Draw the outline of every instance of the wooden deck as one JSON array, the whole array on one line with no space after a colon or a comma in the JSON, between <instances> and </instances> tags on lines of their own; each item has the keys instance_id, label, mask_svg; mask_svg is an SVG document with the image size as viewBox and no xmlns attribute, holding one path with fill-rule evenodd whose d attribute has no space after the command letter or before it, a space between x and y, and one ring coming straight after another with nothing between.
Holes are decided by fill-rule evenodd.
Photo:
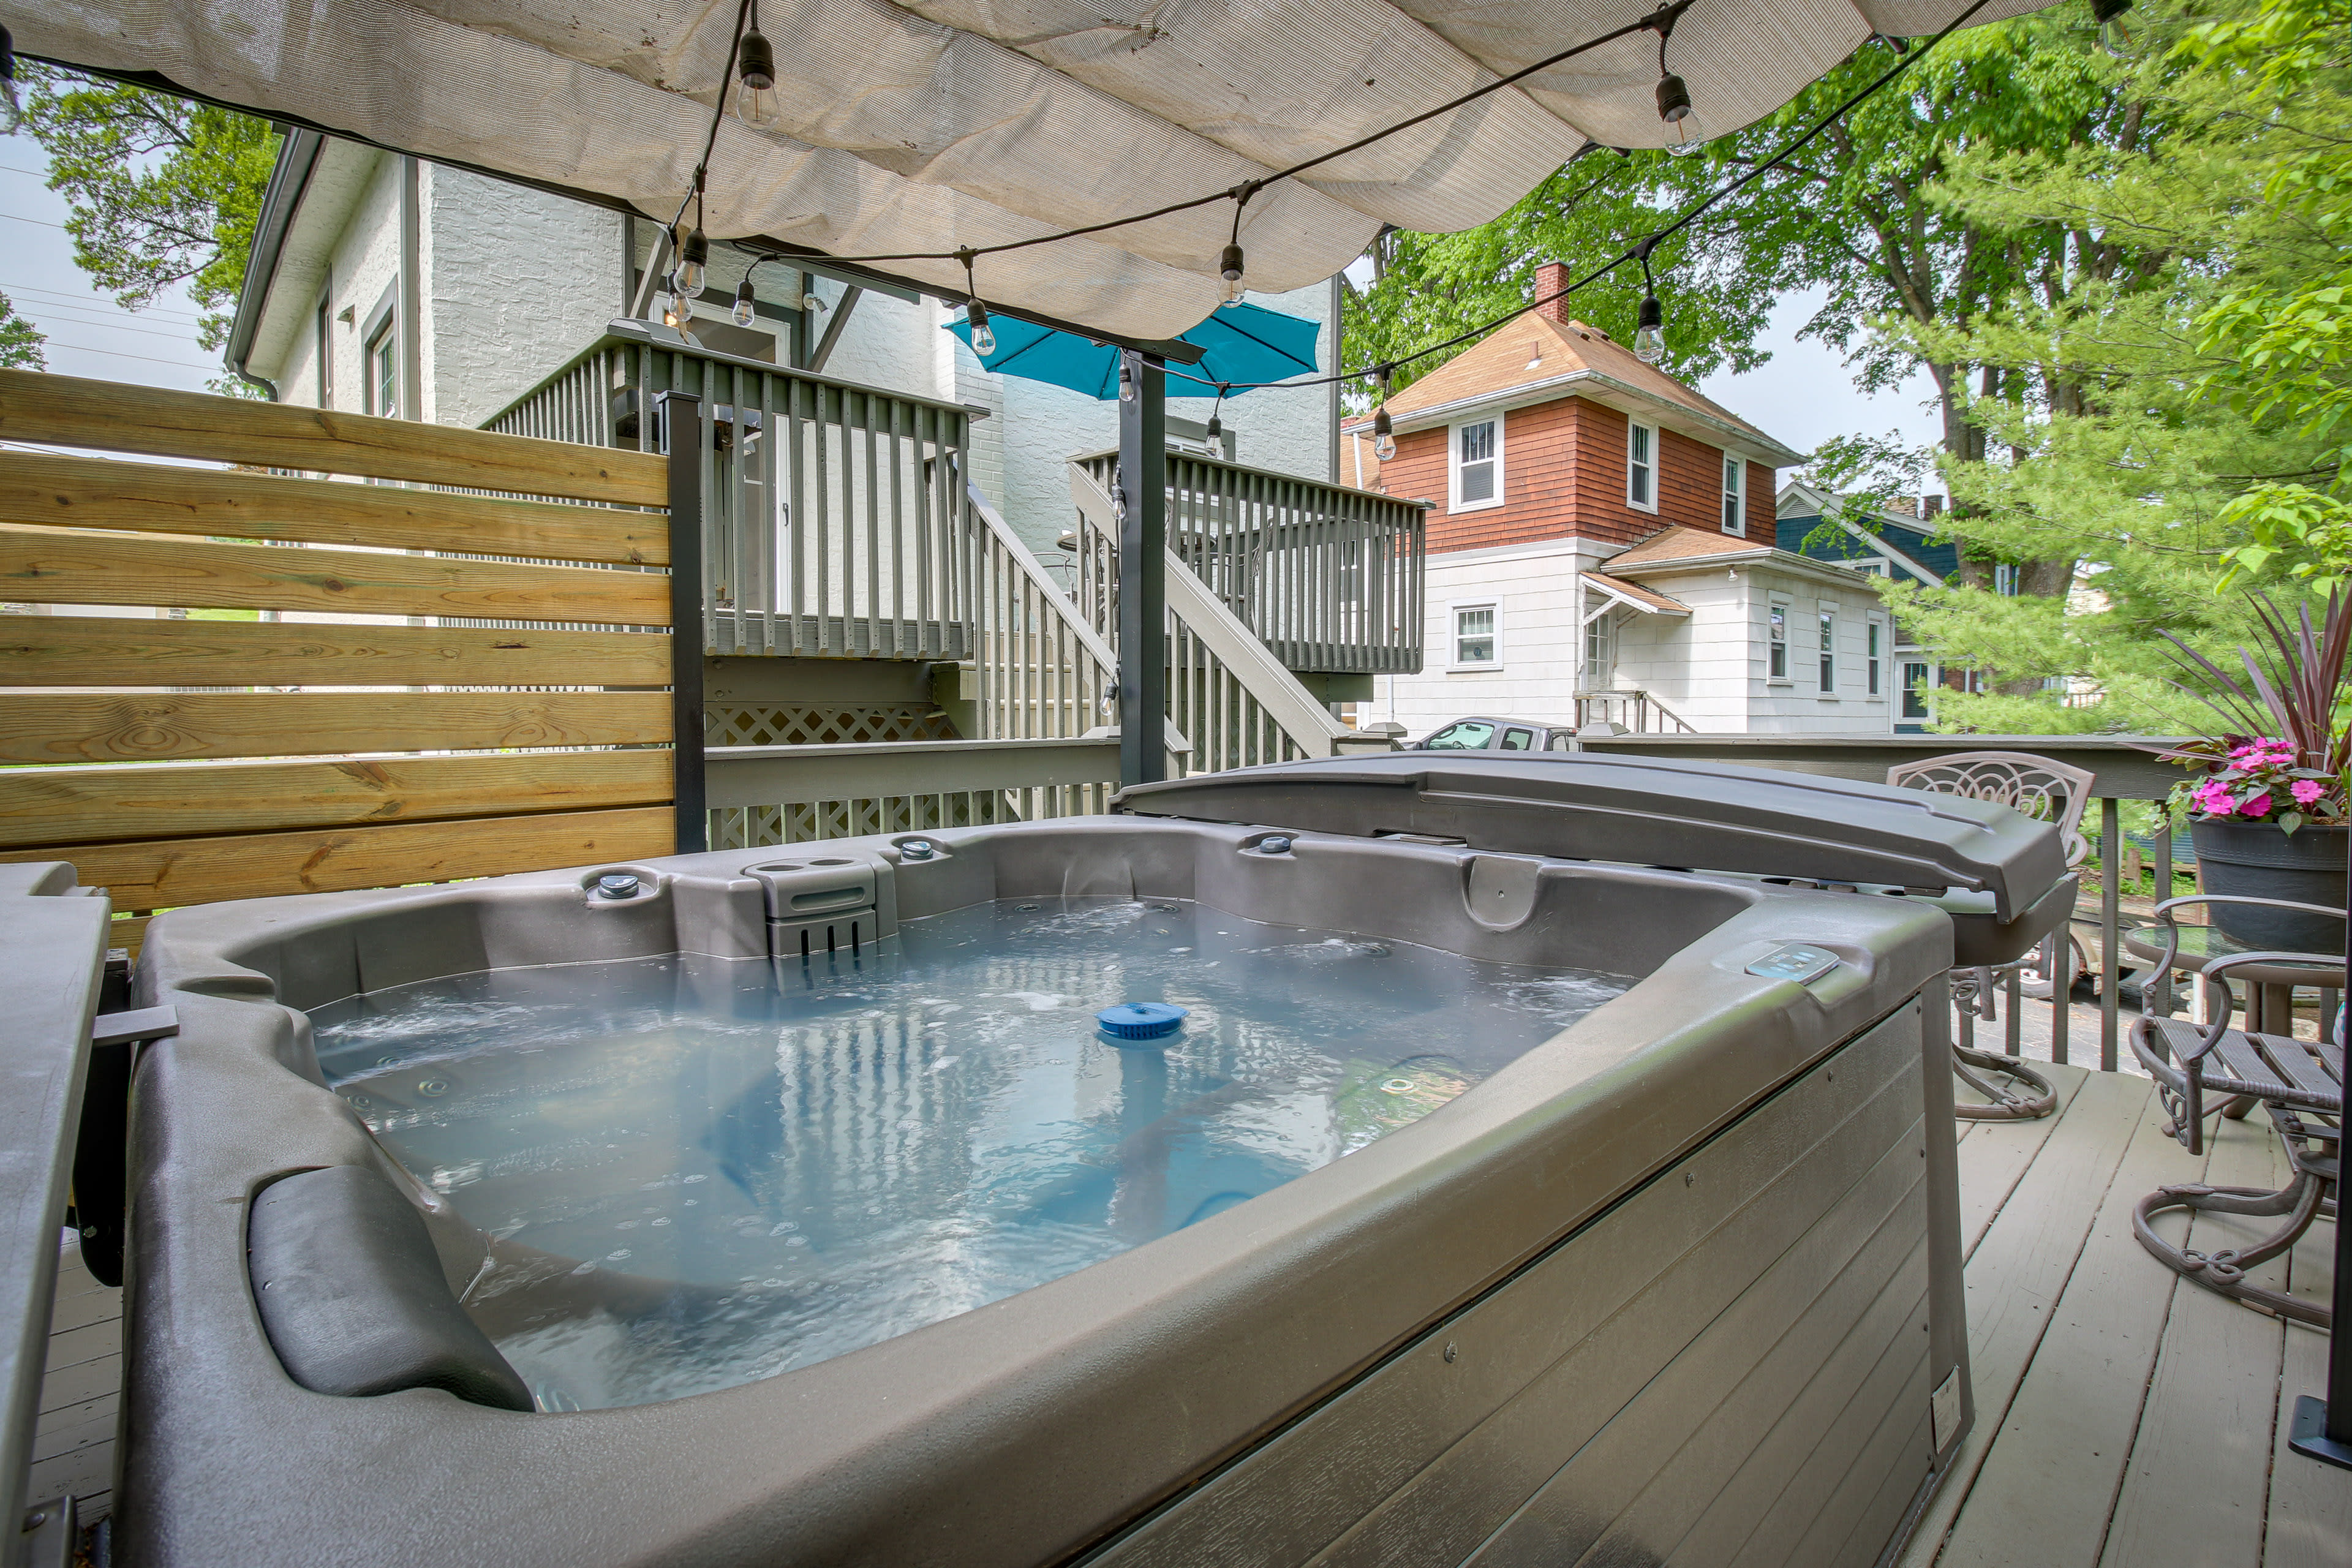
<instances>
[{"instance_id":1,"label":"wooden deck","mask_svg":"<svg viewBox=\"0 0 2352 1568\"><path fill-rule=\"evenodd\" d=\"M1977 1428L1918 1529L1903 1568L2343 1568L2352 1562L2352 1477L2289 1452L2284 1422L2295 1395L2321 1390L2326 1339L2180 1282L2143 1251L2130 1234L2131 1207L2142 1194L2168 1182L2284 1183L2284 1157L2265 1119L2225 1124L2208 1159L2193 1158L2167 1138L2146 1078L2055 1067L2062 1112L2038 1123L1963 1123L1958 1145ZM69 1247L63 1260L30 1495L77 1494L86 1523L109 1510L120 1366L120 1291L96 1285ZM2323 1221L2269 1278L2315 1299L2328 1294L2330 1227ZM2215 1247L2226 1221L2200 1219L2199 1245Z\"/></svg>"},{"instance_id":2,"label":"wooden deck","mask_svg":"<svg viewBox=\"0 0 2352 1568\"><path fill-rule=\"evenodd\" d=\"M1978 1414L1975 1430L1916 1531L1903 1568L2343 1568L2352 1562L2352 1475L2296 1456L2285 1445L2294 1397L2322 1392L2326 1337L2210 1294L2166 1270L2132 1237L2132 1207L2146 1192L2170 1183L2283 1185L2288 1176L2277 1137L2261 1114L2222 1127L2207 1158L2192 1157L2161 1132L2164 1117L2145 1078L2055 1067L2063 1109L2041 1122L1963 1123L1959 1152L1970 1353ZM2331 1226L2319 1222L2293 1254L2264 1271L2273 1286L2325 1300L2330 1289ZM2257 1237L2266 1222L2199 1217L2193 1243L2207 1250Z\"/></svg>"}]
</instances>

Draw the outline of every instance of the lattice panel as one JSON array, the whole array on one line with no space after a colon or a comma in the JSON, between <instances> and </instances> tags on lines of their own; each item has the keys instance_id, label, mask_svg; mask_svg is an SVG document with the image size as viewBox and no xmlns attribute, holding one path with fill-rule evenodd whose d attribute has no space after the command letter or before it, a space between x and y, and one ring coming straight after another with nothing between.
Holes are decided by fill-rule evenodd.
<instances>
[{"instance_id":1,"label":"lattice panel","mask_svg":"<svg viewBox=\"0 0 2352 1568\"><path fill-rule=\"evenodd\" d=\"M946 714L925 704L882 704L863 706L775 705L712 705L706 707L706 740L711 746L754 746L895 742L960 738Z\"/></svg>"},{"instance_id":2,"label":"lattice panel","mask_svg":"<svg viewBox=\"0 0 2352 1568\"><path fill-rule=\"evenodd\" d=\"M964 792L713 810L709 816L713 848L746 848L893 833L1100 814L1116 785L1107 783L994 791Z\"/></svg>"}]
</instances>

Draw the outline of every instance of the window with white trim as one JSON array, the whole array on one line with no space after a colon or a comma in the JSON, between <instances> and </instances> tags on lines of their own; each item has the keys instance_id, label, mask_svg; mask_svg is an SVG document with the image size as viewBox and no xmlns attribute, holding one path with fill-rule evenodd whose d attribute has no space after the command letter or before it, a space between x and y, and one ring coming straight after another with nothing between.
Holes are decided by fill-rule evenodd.
<instances>
[{"instance_id":1,"label":"window with white trim","mask_svg":"<svg viewBox=\"0 0 2352 1568\"><path fill-rule=\"evenodd\" d=\"M1498 417L1461 424L1452 427L1450 510L1457 512L1502 505L1501 421Z\"/></svg>"},{"instance_id":2,"label":"window with white trim","mask_svg":"<svg viewBox=\"0 0 2352 1568\"><path fill-rule=\"evenodd\" d=\"M2016 596L2021 590L2020 569L2012 563L2000 563L1995 564L1993 571L1993 584L1996 595L2001 596Z\"/></svg>"},{"instance_id":3,"label":"window with white trim","mask_svg":"<svg viewBox=\"0 0 2352 1568\"><path fill-rule=\"evenodd\" d=\"M1586 690L1599 689L1613 679L1616 643L1615 633L1616 611L1612 608L1602 610L1589 622L1586 628L1586 653L1582 684Z\"/></svg>"},{"instance_id":4,"label":"window with white trim","mask_svg":"<svg viewBox=\"0 0 2352 1568\"><path fill-rule=\"evenodd\" d=\"M1499 664L1498 606L1492 603L1475 605L1458 605L1452 607L1453 668L1490 667Z\"/></svg>"},{"instance_id":5,"label":"window with white trim","mask_svg":"<svg viewBox=\"0 0 2352 1568\"><path fill-rule=\"evenodd\" d=\"M1629 421L1627 457L1627 503L1636 510L1655 513L1658 510L1657 490L1657 465L1658 432L1654 426Z\"/></svg>"},{"instance_id":6,"label":"window with white trim","mask_svg":"<svg viewBox=\"0 0 2352 1568\"><path fill-rule=\"evenodd\" d=\"M383 416L399 416L399 388L397 370L397 335L394 322L388 319L367 343L365 352L367 370L366 384L367 412Z\"/></svg>"},{"instance_id":7,"label":"window with white trim","mask_svg":"<svg viewBox=\"0 0 2352 1568\"><path fill-rule=\"evenodd\" d=\"M1728 535L1744 536L1746 530L1744 510L1744 462L1735 455L1727 452L1724 456L1722 513L1722 531Z\"/></svg>"},{"instance_id":8,"label":"window with white trim","mask_svg":"<svg viewBox=\"0 0 2352 1568\"><path fill-rule=\"evenodd\" d=\"M1819 614L1819 689L1825 695L1835 691L1835 654L1836 617L1832 611L1822 610Z\"/></svg>"},{"instance_id":9,"label":"window with white trim","mask_svg":"<svg viewBox=\"0 0 2352 1568\"><path fill-rule=\"evenodd\" d=\"M1929 663L1923 661L1906 661L1903 666L1903 688L1900 715L1905 721L1926 721L1932 718L1928 693L1936 684L1935 673Z\"/></svg>"},{"instance_id":10,"label":"window with white trim","mask_svg":"<svg viewBox=\"0 0 2352 1568\"><path fill-rule=\"evenodd\" d=\"M1883 656L1885 638L1885 624L1874 618L1867 623L1865 668L1867 695L1874 699L1883 697Z\"/></svg>"},{"instance_id":11,"label":"window with white trim","mask_svg":"<svg viewBox=\"0 0 2352 1568\"><path fill-rule=\"evenodd\" d=\"M1768 680L1785 683L1789 679L1788 645L1790 605L1786 602L1774 601L1768 607Z\"/></svg>"}]
</instances>

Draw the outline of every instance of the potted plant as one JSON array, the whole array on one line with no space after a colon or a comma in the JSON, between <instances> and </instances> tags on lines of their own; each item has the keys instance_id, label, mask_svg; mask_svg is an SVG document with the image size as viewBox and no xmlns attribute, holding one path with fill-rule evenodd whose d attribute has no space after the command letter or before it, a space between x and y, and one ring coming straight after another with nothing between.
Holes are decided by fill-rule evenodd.
<instances>
[{"instance_id":1,"label":"potted plant","mask_svg":"<svg viewBox=\"0 0 2352 1568\"><path fill-rule=\"evenodd\" d=\"M2186 805L2204 892L2291 900L2338 909L2345 907L2347 837L2346 683L2347 652L2352 652L2352 610L2339 590L2331 594L2317 628L2307 606L2298 606L2292 622L2261 595L2251 598L2269 647L2239 650L2246 671L2242 682L2166 632L2199 684L2179 686L2221 717L2220 730L2164 752L2165 758L2196 767L2202 774L2174 790L2173 805ZM2282 910L2215 904L2210 917L2222 934L2253 950L2332 952L2342 946L2342 921Z\"/></svg>"}]
</instances>

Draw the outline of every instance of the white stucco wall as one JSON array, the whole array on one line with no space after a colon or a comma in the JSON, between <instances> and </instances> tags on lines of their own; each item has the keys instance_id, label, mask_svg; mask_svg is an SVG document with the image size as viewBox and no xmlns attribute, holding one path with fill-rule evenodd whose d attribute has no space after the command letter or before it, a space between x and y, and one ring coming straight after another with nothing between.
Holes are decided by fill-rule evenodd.
<instances>
[{"instance_id":1,"label":"white stucco wall","mask_svg":"<svg viewBox=\"0 0 2352 1568\"><path fill-rule=\"evenodd\" d=\"M618 214L476 174L426 164L421 169L423 349L425 419L473 426L490 417L601 336L607 322L622 313L622 219Z\"/></svg>"},{"instance_id":2,"label":"white stucco wall","mask_svg":"<svg viewBox=\"0 0 2352 1568\"><path fill-rule=\"evenodd\" d=\"M1395 720L1415 739L1453 720L1474 712L1563 723L1572 721L1579 656L1575 591L1576 573L1595 563L1604 548L1583 541L1559 540L1481 551L1447 552L1429 557L1425 589L1424 667L1422 674L1376 677L1372 701L1356 708L1358 722ZM1497 607L1498 668L1466 669L1452 667L1454 611L1457 605L1492 603Z\"/></svg>"},{"instance_id":3,"label":"white stucco wall","mask_svg":"<svg viewBox=\"0 0 2352 1568\"><path fill-rule=\"evenodd\" d=\"M378 154L363 180L363 188L331 249L325 287L329 299L332 407L356 411L363 408L362 334L369 316L399 273L399 159L388 154ZM281 401L315 406L319 405L315 293L309 300L287 301L301 317L283 358L273 366L256 363L255 371L277 383ZM341 318L347 309L352 315L348 322Z\"/></svg>"}]
</instances>

